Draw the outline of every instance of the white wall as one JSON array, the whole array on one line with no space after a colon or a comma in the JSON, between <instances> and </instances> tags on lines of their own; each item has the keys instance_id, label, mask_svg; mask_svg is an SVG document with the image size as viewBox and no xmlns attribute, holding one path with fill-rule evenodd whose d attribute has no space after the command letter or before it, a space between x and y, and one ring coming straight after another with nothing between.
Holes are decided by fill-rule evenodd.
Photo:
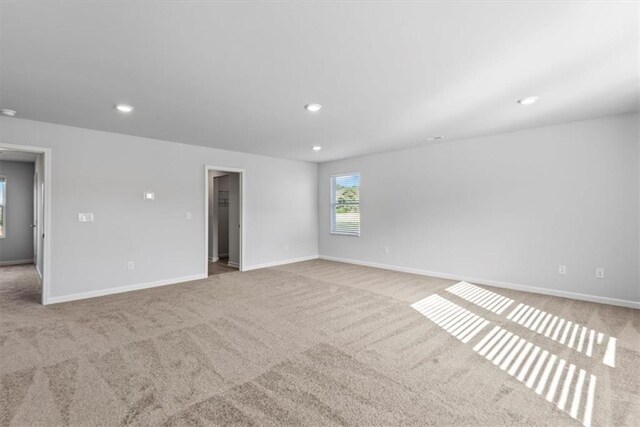
<instances>
[{"instance_id":1,"label":"white wall","mask_svg":"<svg viewBox=\"0 0 640 427\"><path fill-rule=\"evenodd\" d=\"M6 176L6 198L5 237L0 239L0 264L22 261L32 261L34 256L34 240L32 226L34 218L34 163L11 161L0 161L0 175Z\"/></svg>"},{"instance_id":2,"label":"white wall","mask_svg":"<svg viewBox=\"0 0 640 427\"><path fill-rule=\"evenodd\" d=\"M374 155L322 164L319 169L319 253L323 256L387 265L444 276L482 280L486 282L529 286L545 292L616 303L640 302L639 255L639 142L638 115L624 115L493 136L440 143L414 149ZM330 236L329 182L331 173L361 172L361 237ZM596 267L606 268L606 279L595 279ZM566 276L557 275L560 263L567 266ZM383 246L390 246L389 254L383 254Z\"/></svg>"},{"instance_id":3,"label":"white wall","mask_svg":"<svg viewBox=\"0 0 640 427\"><path fill-rule=\"evenodd\" d=\"M205 276L204 165L234 167L246 170L245 268L317 255L317 164L292 161L124 135L18 119L0 118L0 143L22 144L52 148L52 181L50 190L52 198L52 277L49 302L121 290L145 284L150 285ZM94 212L94 223L78 223L78 212ZM155 191L156 201L143 201L143 191ZM135 261L135 270L127 271L127 261ZM186 211L192 212L192 221L186 221Z\"/></svg>"},{"instance_id":4,"label":"white wall","mask_svg":"<svg viewBox=\"0 0 640 427\"><path fill-rule=\"evenodd\" d=\"M525 285L546 292L621 301L639 301L640 175L638 115L625 115L474 139L446 142L414 149L333 162L319 165L298 162L24 120L0 118L0 143L52 147L52 231L52 301L204 275L204 164L246 169L246 268L252 268L316 255L319 246L321 255L505 284ZM329 174L359 170L362 180L362 237L329 236ZM77 223L77 212L94 212L95 223ZM142 191L156 191L156 201L142 201ZM606 279L594 279L595 267L605 267ZM567 276L557 275L558 264L567 264ZM126 262L136 261L136 270L127 271ZM185 212L191 211L194 219L186 221ZM382 248L389 245L390 253L384 255Z\"/></svg>"}]
</instances>

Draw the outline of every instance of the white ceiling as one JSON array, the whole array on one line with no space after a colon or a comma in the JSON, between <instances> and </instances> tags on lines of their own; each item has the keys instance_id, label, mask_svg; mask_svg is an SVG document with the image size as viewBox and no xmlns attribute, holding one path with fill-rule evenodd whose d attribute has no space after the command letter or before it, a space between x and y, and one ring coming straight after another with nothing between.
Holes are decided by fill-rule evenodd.
<instances>
[{"instance_id":1,"label":"white ceiling","mask_svg":"<svg viewBox=\"0 0 640 427\"><path fill-rule=\"evenodd\" d=\"M639 2L364 2L222 2L28 2L1 2L1 46L0 108L13 108L23 118L228 149L312 161L323 161L426 144L429 136L444 135L448 140L515 130L638 110L639 68ZM136 112L127 116L115 112L112 107L119 102L133 104ZM515 100L532 94L541 97L536 105L521 107ZM302 106L315 101L325 106L317 115L306 112ZM316 153L310 148L321 144L325 149Z\"/></svg>"}]
</instances>

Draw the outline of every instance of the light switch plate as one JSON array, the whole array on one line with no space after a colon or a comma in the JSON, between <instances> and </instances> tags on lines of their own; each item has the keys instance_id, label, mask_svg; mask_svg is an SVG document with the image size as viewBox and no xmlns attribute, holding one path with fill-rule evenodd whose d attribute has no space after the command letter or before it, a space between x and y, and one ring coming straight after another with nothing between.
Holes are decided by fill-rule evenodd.
<instances>
[{"instance_id":1,"label":"light switch plate","mask_svg":"<svg viewBox=\"0 0 640 427\"><path fill-rule=\"evenodd\" d=\"M81 222L93 222L94 218L93 213L79 213L78 216L78 221Z\"/></svg>"},{"instance_id":2,"label":"light switch plate","mask_svg":"<svg viewBox=\"0 0 640 427\"><path fill-rule=\"evenodd\" d=\"M154 200L155 198L155 193L153 192L144 192L143 195L143 199L146 200Z\"/></svg>"},{"instance_id":3,"label":"light switch plate","mask_svg":"<svg viewBox=\"0 0 640 427\"><path fill-rule=\"evenodd\" d=\"M186 220L191 220L192 218L192 213L190 212L186 212Z\"/></svg>"}]
</instances>

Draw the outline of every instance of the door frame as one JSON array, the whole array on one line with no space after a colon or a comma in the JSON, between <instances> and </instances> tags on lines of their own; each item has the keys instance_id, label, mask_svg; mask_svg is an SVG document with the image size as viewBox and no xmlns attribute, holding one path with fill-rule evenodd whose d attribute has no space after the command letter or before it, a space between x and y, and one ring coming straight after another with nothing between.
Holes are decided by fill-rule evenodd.
<instances>
[{"instance_id":1,"label":"door frame","mask_svg":"<svg viewBox=\"0 0 640 427\"><path fill-rule=\"evenodd\" d=\"M204 267L203 271L204 277L208 277L209 251L209 193L210 185L214 185L208 180L209 171L215 171L235 173L239 173L239 216L239 254L238 269L240 272L244 271L245 249L245 195L246 177L244 169L230 167L205 165L204 168L204 181L205 185L204 192L204 215L205 230L204 253Z\"/></svg>"},{"instance_id":2,"label":"door frame","mask_svg":"<svg viewBox=\"0 0 640 427\"><path fill-rule=\"evenodd\" d=\"M52 175L51 148L18 144L0 143L0 148L13 151L28 152L35 153L43 155L43 166L44 170L43 177L44 191L43 230L44 235L43 254L38 254L43 261L42 284L42 305L47 305L51 297L52 277L51 249L52 235L51 219L52 205Z\"/></svg>"},{"instance_id":3,"label":"door frame","mask_svg":"<svg viewBox=\"0 0 640 427\"><path fill-rule=\"evenodd\" d=\"M38 263L40 258L40 254L38 252L38 240L39 236L38 229L40 226L39 215L41 206L40 205L41 201L39 200L38 193L38 178L39 176L37 171L34 166L33 200L33 213L32 236L34 248L33 249L34 254L33 259L37 270Z\"/></svg>"}]
</instances>

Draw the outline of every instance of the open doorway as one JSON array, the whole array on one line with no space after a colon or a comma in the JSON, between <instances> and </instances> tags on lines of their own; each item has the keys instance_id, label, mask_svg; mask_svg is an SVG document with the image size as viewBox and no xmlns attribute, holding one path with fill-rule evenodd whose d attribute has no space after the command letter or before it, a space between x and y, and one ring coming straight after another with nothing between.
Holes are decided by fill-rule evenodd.
<instances>
[{"instance_id":1,"label":"open doorway","mask_svg":"<svg viewBox=\"0 0 640 427\"><path fill-rule=\"evenodd\" d=\"M205 171L207 186L207 198L206 202L207 212L206 218L207 264L206 271L209 276L242 270L242 189L243 171L235 169L207 167Z\"/></svg>"},{"instance_id":2,"label":"open doorway","mask_svg":"<svg viewBox=\"0 0 640 427\"><path fill-rule=\"evenodd\" d=\"M17 146L15 149L4 143L0 149L0 272L2 292L14 293L22 299L46 304L49 287L49 247L45 237L45 231L48 227L49 221L48 197L46 190L50 172L48 150L43 148Z\"/></svg>"}]
</instances>

